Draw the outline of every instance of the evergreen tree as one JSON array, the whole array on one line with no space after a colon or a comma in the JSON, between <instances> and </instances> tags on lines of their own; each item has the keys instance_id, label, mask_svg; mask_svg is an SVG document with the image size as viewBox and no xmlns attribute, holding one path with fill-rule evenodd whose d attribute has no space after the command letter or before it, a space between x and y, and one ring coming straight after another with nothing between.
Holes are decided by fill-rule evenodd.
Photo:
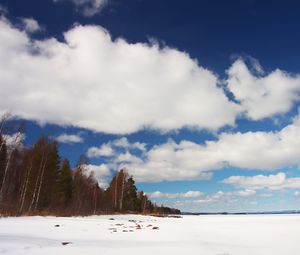
<instances>
[{"instance_id":1,"label":"evergreen tree","mask_svg":"<svg viewBox=\"0 0 300 255\"><path fill-rule=\"evenodd\" d=\"M45 213L71 215L87 215L105 212L107 213L122 212L157 213L163 214L170 213L181 213L178 210L166 207L159 207L151 203L144 192L138 192L133 176L129 176L126 169L122 169L113 177L109 186L105 191L100 188L94 174L86 168L86 158L82 156L74 172L71 168L68 160L64 160L61 165L59 156L57 143L42 136L38 140L31 148L16 146L7 148L2 136L0 135L0 193L1 197L0 202L0 215L20 215L28 213L33 214Z\"/></svg>"},{"instance_id":2,"label":"evergreen tree","mask_svg":"<svg viewBox=\"0 0 300 255\"><path fill-rule=\"evenodd\" d=\"M62 164L59 175L57 187L58 193L58 200L60 205L64 207L67 207L70 203L72 198L73 192L73 184L72 171L70 167L69 161L65 159Z\"/></svg>"},{"instance_id":3,"label":"evergreen tree","mask_svg":"<svg viewBox=\"0 0 300 255\"><path fill-rule=\"evenodd\" d=\"M126 186L124 196L124 210L127 211L131 211L135 212L140 211L140 202L137 195L137 189L135 185L135 182L132 177L129 177L126 183Z\"/></svg>"},{"instance_id":4,"label":"evergreen tree","mask_svg":"<svg viewBox=\"0 0 300 255\"><path fill-rule=\"evenodd\" d=\"M50 209L51 202L53 202L55 191L55 184L57 179L57 175L59 170L59 157L56 143L48 141L45 137L41 137L33 147L31 155L31 160L29 160L27 168L27 180L23 180L23 182L28 182L25 197L28 202L28 210L31 211Z\"/></svg>"}]
</instances>

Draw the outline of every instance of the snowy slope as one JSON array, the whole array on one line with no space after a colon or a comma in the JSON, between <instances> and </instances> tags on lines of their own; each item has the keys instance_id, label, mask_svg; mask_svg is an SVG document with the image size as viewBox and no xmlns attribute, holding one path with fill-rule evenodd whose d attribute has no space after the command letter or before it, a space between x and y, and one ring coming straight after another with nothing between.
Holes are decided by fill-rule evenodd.
<instances>
[{"instance_id":1,"label":"snowy slope","mask_svg":"<svg viewBox=\"0 0 300 255\"><path fill-rule=\"evenodd\" d=\"M171 218L159 218L148 216L127 215L99 216L82 218L38 217L0 218L0 253L17 255L28 254L49 254L53 255L66 254L126 254L138 254L142 255L155 254L175 254L232 255L298 255L300 251L300 215L250 215L185 216L181 219ZM63 246L62 242L71 242ZM156 227L160 229L152 229Z\"/></svg>"}]
</instances>

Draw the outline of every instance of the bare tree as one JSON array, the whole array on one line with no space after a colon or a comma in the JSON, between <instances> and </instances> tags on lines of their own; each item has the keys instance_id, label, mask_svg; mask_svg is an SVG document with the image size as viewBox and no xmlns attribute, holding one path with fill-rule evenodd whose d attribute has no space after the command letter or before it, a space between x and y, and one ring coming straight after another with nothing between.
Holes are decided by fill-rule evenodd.
<instances>
[{"instance_id":1,"label":"bare tree","mask_svg":"<svg viewBox=\"0 0 300 255\"><path fill-rule=\"evenodd\" d=\"M2 182L0 192L0 207L3 201L4 194L4 188L8 172L9 166L10 168L11 158L12 154L14 151L19 145L21 141L20 137L23 135L19 132L15 135L13 142L9 151L7 160L6 165Z\"/></svg>"},{"instance_id":2,"label":"bare tree","mask_svg":"<svg viewBox=\"0 0 300 255\"><path fill-rule=\"evenodd\" d=\"M120 172L122 175L122 182L121 191L120 206L120 211L122 211L123 207L124 190L125 182L127 176L127 172L126 169L122 169Z\"/></svg>"},{"instance_id":3,"label":"bare tree","mask_svg":"<svg viewBox=\"0 0 300 255\"><path fill-rule=\"evenodd\" d=\"M118 189L117 191L118 181L118 175L116 175L115 187L114 196L114 207L115 211L117 207L117 193Z\"/></svg>"},{"instance_id":4,"label":"bare tree","mask_svg":"<svg viewBox=\"0 0 300 255\"><path fill-rule=\"evenodd\" d=\"M94 188L94 196L93 194L94 198L94 213L92 214L96 214L97 208L97 186L95 183Z\"/></svg>"},{"instance_id":5,"label":"bare tree","mask_svg":"<svg viewBox=\"0 0 300 255\"><path fill-rule=\"evenodd\" d=\"M40 178L40 174L43 167L45 153L44 149L42 155L42 156L39 169L38 170L38 174L35 185L34 190L31 201L29 208L29 210L30 212L35 202L38 190L38 186L40 185L38 185Z\"/></svg>"},{"instance_id":6,"label":"bare tree","mask_svg":"<svg viewBox=\"0 0 300 255\"><path fill-rule=\"evenodd\" d=\"M40 182L38 190L37 197L34 210L37 210L37 208L39 201L41 190L41 189L43 182L46 165L48 156L46 154L46 158L43 166L41 175Z\"/></svg>"},{"instance_id":7,"label":"bare tree","mask_svg":"<svg viewBox=\"0 0 300 255\"><path fill-rule=\"evenodd\" d=\"M20 207L19 212L22 212L23 210L25 199L28 187L29 180L33 164L33 159L31 155L30 166L26 174L24 183L22 187L21 192L20 201L21 203Z\"/></svg>"},{"instance_id":8,"label":"bare tree","mask_svg":"<svg viewBox=\"0 0 300 255\"><path fill-rule=\"evenodd\" d=\"M10 112L6 112L1 118L0 123L0 136L2 136L5 124L11 116L11 113ZM0 151L1 151L5 143L5 140L4 137L0 146Z\"/></svg>"},{"instance_id":9,"label":"bare tree","mask_svg":"<svg viewBox=\"0 0 300 255\"><path fill-rule=\"evenodd\" d=\"M0 120L0 134L1 136L5 125L5 124L9 119L10 117L11 119L12 114L9 112L7 112L3 114Z\"/></svg>"}]
</instances>

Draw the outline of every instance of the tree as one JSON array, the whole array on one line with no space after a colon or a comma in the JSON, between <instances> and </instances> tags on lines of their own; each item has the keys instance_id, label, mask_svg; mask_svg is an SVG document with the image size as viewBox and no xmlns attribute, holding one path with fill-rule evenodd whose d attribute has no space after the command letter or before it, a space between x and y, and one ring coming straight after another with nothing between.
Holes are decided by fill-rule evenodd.
<instances>
[{"instance_id":1,"label":"tree","mask_svg":"<svg viewBox=\"0 0 300 255\"><path fill-rule=\"evenodd\" d=\"M3 140L1 133L0 136L0 142L1 146L0 153L0 189L1 191L3 180L4 174L6 166L7 156L7 152L6 145L4 139Z\"/></svg>"},{"instance_id":2,"label":"tree","mask_svg":"<svg viewBox=\"0 0 300 255\"><path fill-rule=\"evenodd\" d=\"M74 174L74 194L72 202L72 211L77 214L84 215L88 215L93 213L98 210L99 204L100 199L101 201L100 195L102 191L99 187L94 177L93 172L88 174L88 172L84 165L76 167Z\"/></svg>"},{"instance_id":3,"label":"tree","mask_svg":"<svg viewBox=\"0 0 300 255\"><path fill-rule=\"evenodd\" d=\"M22 213L24 209L25 201L27 194L31 173L33 166L33 155L32 150L28 150L27 152L26 150L26 155L23 161L23 169L26 169L24 170L23 170L22 187L20 193L20 202L19 213Z\"/></svg>"},{"instance_id":4,"label":"tree","mask_svg":"<svg viewBox=\"0 0 300 255\"><path fill-rule=\"evenodd\" d=\"M1 179L2 179L2 183L0 185L0 207L2 207L5 197L6 189L9 183L7 180L8 174L9 174L9 170L11 166L11 162L13 153L17 150L19 146L21 141L20 137L22 136L22 133L19 132L15 134L14 139L9 149L8 151L7 149L7 158L5 164L3 175ZM2 150L5 144L2 140L1 149Z\"/></svg>"},{"instance_id":5,"label":"tree","mask_svg":"<svg viewBox=\"0 0 300 255\"><path fill-rule=\"evenodd\" d=\"M15 137L15 144L7 146L1 134L0 135L0 215L44 214L67 215L86 215L112 212L169 213L180 213L178 210L166 207L153 205L144 192L138 192L134 179L128 173L126 169L122 169L113 177L109 186L105 191L100 188L93 172L89 171L85 157L81 157L78 165L75 170L71 169L69 161L65 158L60 165L60 160L57 143L43 136L39 138L35 144L31 147L18 146L20 132Z\"/></svg>"},{"instance_id":6,"label":"tree","mask_svg":"<svg viewBox=\"0 0 300 255\"><path fill-rule=\"evenodd\" d=\"M52 142L48 140L44 137L41 137L33 147L32 154L32 161L28 166L30 170L29 181L27 192L30 201L28 210L33 211L42 210L50 207L51 202L53 202L55 187L56 182L59 169L59 158L57 146L56 142Z\"/></svg>"},{"instance_id":7,"label":"tree","mask_svg":"<svg viewBox=\"0 0 300 255\"><path fill-rule=\"evenodd\" d=\"M140 202L137 195L137 189L135 185L135 181L134 181L133 177L129 177L126 183L126 185L124 197L124 210L127 211L132 211L136 212L140 211Z\"/></svg>"},{"instance_id":8,"label":"tree","mask_svg":"<svg viewBox=\"0 0 300 255\"><path fill-rule=\"evenodd\" d=\"M64 207L64 208L68 206L70 203L72 198L73 192L73 184L72 171L70 167L69 161L65 159L62 163L62 165L60 169L57 186L58 194L58 199L60 206Z\"/></svg>"}]
</instances>

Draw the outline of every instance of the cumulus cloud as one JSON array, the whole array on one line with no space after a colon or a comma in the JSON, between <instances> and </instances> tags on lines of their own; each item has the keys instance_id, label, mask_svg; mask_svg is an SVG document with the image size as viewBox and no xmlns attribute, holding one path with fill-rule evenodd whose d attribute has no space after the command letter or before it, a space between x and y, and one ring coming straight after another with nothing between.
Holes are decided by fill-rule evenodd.
<instances>
[{"instance_id":1,"label":"cumulus cloud","mask_svg":"<svg viewBox=\"0 0 300 255\"><path fill-rule=\"evenodd\" d=\"M197 149L198 145L191 142L184 141L178 144L171 140L170 139L167 143L155 146L149 150L139 162L122 163L121 167L125 167L128 169L129 173L133 175L137 181L144 182L168 181L202 179L208 179L212 176L208 171L214 167L208 159L202 158L196 158L200 155Z\"/></svg>"},{"instance_id":2,"label":"cumulus cloud","mask_svg":"<svg viewBox=\"0 0 300 255\"><path fill-rule=\"evenodd\" d=\"M239 197L248 197L256 195L256 191L255 190L245 189L247 190L243 190L234 192L226 192L220 191L210 194L206 194L202 192L198 191L190 191L183 193L165 193L158 191L153 192L151 193L147 193L147 195L151 198L156 199L160 198L171 199L181 199L181 202L182 201L186 199L189 199L185 201L188 203L202 204L203 203L216 203L222 201L229 201L233 202L234 201ZM200 198L198 199L194 200L196 199L194 198Z\"/></svg>"},{"instance_id":3,"label":"cumulus cloud","mask_svg":"<svg viewBox=\"0 0 300 255\"><path fill-rule=\"evenodd\" d=\"M177 198L193 198L200 197L204 195L205 194L199 191L190 191L183 193L163 193L159 191L154 191L156 192L148 193L146 194L151 198L166 198L170 199Z\"/></svg>"},{"instance_id":4,"label":"cumulus cloud","mask_svg":"<svg viewBox=\"0 0 300 255\"><path fill-rule=\"evenodd\" d=\"M258 75L253 74L242 59L239 59L234 62L227 72L228 74L227 84L228 88L232 93L234 95L235 99L239 101L248 117L253 120L257 120L288 112L292 107L295 102L299 101L300 83L300 76L290 74L279 69L277 69L266 75L263 75L263 71L257 60L256 62L252 61L253 68L257 71Z\"/></svg>"},{"instance_id":5,"label":"cumulus cloud","mask_svg":"<svg viewBox=\"0 0 300 255\"><path fill-rule=\"evenodd\" d=\"M36 20L32 18L22 18L21 20L25 31L29 33L33 33L38 31L42 29Z\"/></svg>"},{"instance_id":6,"label":"cumulus cloud","mask_svg":"<svg viewBox=\"0 0 300 255\"><path fill-rule=\"evenodd\" d=\"M55 38L40 40L32 39L28 33L40 29L37 21L30 19L22 19L27 31L19 30L3 17L0 21L0 82L4 100L0 101L0 114L10 109L16 116L45 123L52 123L60 125L71 125L101 132L116 134L125 134L148 128L165 132L186 127L201 129L217 130L227 125L233 126L237 117L244 111L250 119L257 120L290 110L294 102L299 101L300 78L280 70L276 70L264 76L252 73L241 59L235 61L228 71L228 88L239 103L232 102L226 96L223 89L219 85L218 77L212 72L202 67L186 53L165 46L161 48L157 44L145 43L131 44L120 38L113 40L105 29L99 26L84 26L76 25L64 34L64 42L59 41ZM259 65L255 64L258 73L262 73ZM13 94L14 98L9 97Z\"/></svg>"},{"instance_id":7,"label":"cumulus cloud","mask_svg":"<svg viewBox=\"0 0 300 255\"><path fill-rule=\"evenodd\" d=\"M82 136L79 134L64 134L66 133L62 134L56 137L55 140L61 143L70 143L68 144L77 143L82 143L84 141Z\"/></svg>"},{"instance_id":8,"label":"cumulus cloud","mask_svg":"<svg viewBox=\"0 0 300 255\"><path fill-rule=\"evenodd\" d=\"M215 141L207 141L203 144L199 144L189 141L184 140L178 143L171 140L164 144L154 146L144 154L142 160L138 162L123 164L122 166L128 168L130 173L134 175L138 181L148 181L206 179L211 177L211 172L217 170L230 166L245 169L269 170L270 171L290 166L298 167L300 164L300 141L298 138L300 135L300 126L299 117L296 117L292 123L281 130L276 132L267 132L225 133L220 134Z\"/></svg>"},{"instance_id":9,"label":"cumulus cloud","mask_svg":"<svg viewBox=\"0 0 300 255\"><path fill-rule=\"evenodd\" d=\"M125 161L127 162L131 162L135 161L136 157L130 153L130 151L135 150L142 152L146 152L146 144L144 143L136 142L130 143L126 137L121 137L123 138L116 139L107 143L102 144L101 146L97 147L94 146L89 148L87 152L87 156L90 158L105 157L110 157L117 156L116 160L117 162L121 162ZM121 149L126 151L118 154L115 152L118 150Z\"/></svg>"},{"instance_id":10,"label":"cumulus cloud","mask_svg":"<svg viewBox=\"0 0 300 255\"><path fill-rule=\"evenodd\" d=\"M23 133L17 132L17 133L9 135L10 134L6 134L2 135L3 139L8 147L12 149L21 146L22 148L23 144L24 139L25 141L26 135Z\"/></svg>"},{"instance_id":11,"label":"cumulus cloud","mask_svg":"<svg viewBox=\"0 0 300 255\"><path fill-rule=\"evenodd\" d=\"M211 204L221 202L235 202L236 200L233 193L229 192L218 191L218 192L211 194L207 195L204 197L197 200L193 200L192 202L196 204Z\"/></svg>"},{"instance_id":12,"label":"cumulus cloud","mask_svg":"<svg viewBox=\"0 0 300 255\"><path fill-rule=\"evenodd\" d=\"M296 116L292 123L281 130L274 132L270 132L222 133L217 136L216 140L207 141L203 144L198 144L191 141L183 140L177 143L170 139L165 144L155 145L150 149L143 151L141 155L131 153L129 150L120 152L116 150L114 155L110 155L108 162L113 169L127 168L130 174L133 175L138 182L152 182L167 181L203 179L210 179L213 171L219 170L229 166L244 169L268 170L270 171L292 166L297 168L300 164L300 141L298 138L300 135L300 117ZM113 141L106 144L115 148L113 144L120 144ZM130 142L128 146L127 142L121 144L131 147ZM247 193L240 192L241 196Z\"/></svg>"},{"instance_id":13,"label":"cumulus cloud","mask_svg":"<svg viewBox=\"0 0 300 255\"><path fill-rule=\"evenodd\" d=\"M142 151L146 151L146 145L147 144L138 142L130 143L126 137L122 137L122 138L114 140L112 143L113 146L130 150L136 149Z\"/></svg>"},{"instance_id":14,"label":"cumulus cloud","mask_svg":"<svg viewBox=\"0 0 300 255\"><path fill-rule=\"evenodd\" d=\"M258 175L249 177L241 176L232 176L222 181L223 183L233 185L237 187L241 187L254 190L265 189L274 190L291 189L295 189L300 188L300 178L288 178L285 173L281 172L275 175Z\"/></svg>"},{"instance_id":15,"label":"cumulus cloud","mask_svg":"<svg viewBox=\"0 0 300 255\"><path fill-rule=\"evenodd\" d=\"M99 147L93 147L89 148L87 152L87 156L90 158L97 157L109 157L114 155L114 151L110 144L104 144Z\"/></svg>"},{"instance_id":16,"label":"cumulus cloud","mask_svg":"<svg viewBox=\"0 0 300 255\"><path fill-rule=\"evenodd\" d=\"M143 162L141 158L136 156L132 154L128 151L124 152L126 153L122 153L116 156L117 157L113 160L115 164L116 163L122 163L126 162L131 163L136 163L138 164Z\"/></svg>"},{"instance_id":17,"label":"cumulus cloud","mask_svg":"<svg viewBox=\"0 0 300 255\"><path fill-rule=\"evenodd\" d=\"M99 13L107 3L107 0L53 0L54 2L65 1L69 1L73 3L75 5L78 12L83 13L81 14L87 17L91 17Z\"/></svg>"},{"instance_id":18,"label":"cumulus cloud","mask_svg":"<svg viewBox=\"0 0 300 255\"><path fill-rule=\"evenodd\" d=\"M236 194L237 196L246 197L252 196L256 194L256 191L255 190L247 189L245 190L237 191Z\"/></svg>"},{"instance_id":19,"label":"cumulus cloud","mask_svg":"<svg viewBox=\"0 0 300 255\"><path fill-rule=\"evenodd\" d=\"M41 41L30 38L28 34L16 28L6 20L0 19L0 80L2 95L0 103L0 113L10 109L16 116L45 123L54 123L60 125L71 125L101 132L118 134L135 132L147 128L164 131L174 130L186 127L215 130L226 125L234 125L236 116L240 111L239 106L229 100L219 86L217 76L210 71L202 67L186 53L167 47L161 48L157 45L142 43L131 44L120 38L112 40L108 32L100 26L75 26L64 34L65 41L61 42L52 37Z\"/></svg>"},{"instance_id":20,"label":"cumulus cloud","mask_svg":"<svg viewBox=\"0 0 300 255\"><path fill-rule=\"evenodd\" d=\"M98 181L99 186L102 188L106 188L109 186L109 182L111 174L111 172L108 166L104 164L96 165L89 164L87 165L82 165L83 169L85 169L85 173L88 175L92 173L97 181Z\"/></svg>"}]
</instances>

